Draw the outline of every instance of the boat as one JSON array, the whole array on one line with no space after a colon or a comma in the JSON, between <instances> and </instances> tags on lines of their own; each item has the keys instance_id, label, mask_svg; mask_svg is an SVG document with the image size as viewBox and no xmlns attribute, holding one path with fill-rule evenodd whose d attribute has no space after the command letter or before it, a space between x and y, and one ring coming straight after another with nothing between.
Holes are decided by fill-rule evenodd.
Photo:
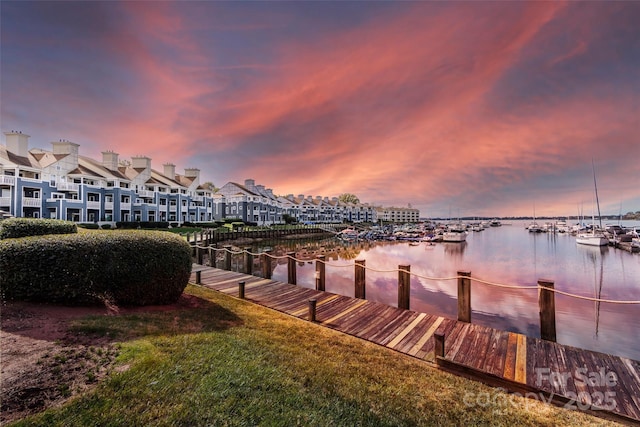
<instances>
[{"instance_id":1,"label":"boat","mask_svg":"<svg viewBox=\"0 0 640 427\"><path fill-rule=\"evenodd\" d=\"M600 212L596 180L595 172L595 168L592 161L594 184L595 197L598 210L598 214L600 221L600 227L596 228L595 224L595 219L592 215L592 226L589 231L581 232L576 235L576 243L579 244L591 246L606 246L609 244L609 240L606 236L602 231L601 217Z\"/></svg>"},{"instance_id":2,"label":"boat","mask_svg":"<svg viewBox=\"0 0 640 427\"><path fill-rule=\"evenodd\" d=\"M534 221L527 227L528 231L534 233L539 233L543 232L543 228L536 222Z\"/></svg>"},{"instance_id":3,"label":"boat","mask_svg":"<svg viewBox=\"0 0 640 427\"><path fill-rule=\"evenodd\" d=\"M562 219L560 219L555 222L555 229L556 229L558 233L567 233L569 230L569 228L566 221Z\"/></svg>"},{"instance_id":4,"label":"boat","mask_svg":"<svg viewBox=\"0 0 640 427\"><path fill-rule=\"evenodd\" d=\"M591 246L607 246L609 243L609 239L602 233L593 228L591 231L587 232L579 233L576 237L576 243Z\"/></svg>"},{"instance_id":5,"label":"boat","mask_svg":"<svg viewBox=\"0 0 640 427\"><path fill-rule=\"evenodd\" d=\"M467 233L466 231L448 230L447 230L443 232L442 237L442 241L445 242L464 242L466 241Z\"/></svg>"},{"instance_id":6,"label":"boat","mask_svg":"<svg viewBox=\"0 0 640 427\"><path fill-rule=\"evenodd\" d=\"M490 226L493 227L498 227L502 225L502 224L498 219L494 219L490 221Z\"/></svg>"}]
</instances>

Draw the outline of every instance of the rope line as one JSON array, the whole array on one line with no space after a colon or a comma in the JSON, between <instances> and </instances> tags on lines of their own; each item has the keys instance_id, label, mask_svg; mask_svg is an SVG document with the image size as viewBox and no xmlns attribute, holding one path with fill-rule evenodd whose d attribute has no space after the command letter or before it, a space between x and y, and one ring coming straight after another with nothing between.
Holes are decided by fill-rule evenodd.
<instances>
[{"instance_id":1,"label":"rope line","mask_svg":"<svg viewBox=\"0 0 640 427\"><path fill-rule=\"evenodd\" d=\"M634 300L628 301L597 298L580 295L552 288L545 287L538 284L533 286L511 285L493 282L474 277L457 275L449 277L434 277L421 275L402 269L382 270L360 265L363 269L379 273L392 273L403 272L408 273L412 276L430 281L444 281L457 280L461 278L465 278L485 285L507 289L528 290L545 290L551 292L578 299L595 302L630 305L631 304L640 304L640 300ZM209 246L201 246L196 244L193 247L201 249L212 249L216 251L226 251L233 255L237 255L245 253L255 256L264 255L274 259L278 259L289 258L297 262L306 262L310 260L299 259L288 255L277 256L266 252L258 253L253 253L247 250L235 251L225 248L217 248ZM343 265L330 263L316 258L315 261L325 264L325 266L336 268L347 268L354 267L359 264L352 263Z\"/></svg>"}]
</instances>

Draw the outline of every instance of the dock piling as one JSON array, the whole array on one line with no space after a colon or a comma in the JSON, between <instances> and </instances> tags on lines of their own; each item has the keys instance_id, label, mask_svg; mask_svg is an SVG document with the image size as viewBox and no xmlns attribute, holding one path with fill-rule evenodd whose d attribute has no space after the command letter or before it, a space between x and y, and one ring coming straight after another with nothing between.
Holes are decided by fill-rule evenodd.
<instances>
[{"instance_id":1,"label":"dock piling","mask_svg":"<svg viewBox=\"0 0 640 427\"><path fill-rule=\"evenodd\" d=\"M326 257L323 255L318 255L315 265L316 269L315 275L316 283L316 290L325 291L325 263Z\"/></svg>"},{"instance_id":2,"label":"dock piling","mask_svg":"<svg viewBox=\"0 0 640 427\"><path fill-rule=\"evenodd\" d=\"M365 294L365 272L366 272L365 268L366 260L355 260L355 298L366 299Z\"/></svg>"},{"instance_id":3,"label":"dock piling","mask_svg":"<svg viewBox=\"0 0 640 427\"><path fill-rule=\"evenodd\" d=\"M308 302L309 317L309 321L314 322L316 321L316 313L317 299L309 299Z\"/></svg>"},{"instance_id":4,"label":"dock piling","mask_svg":"<svg viewBox=\"0 0 640 427\"><path fill-rule=\"evenodd\" d=\"M398 308L402 308L408 310L410 309L410 282L411 278L410 273L410 265L398 265Z\"/></svg>"},{"instance_id":5,"label":"dock piling","mask_svg":"<svg viewBox=\"0 0 640 427\"><path fill-rule=\"evenodd\" d=\"M465 271L457 271L457 276L463 276L458 278L458 320L464 322L471 323L471 272Z\"/></svg>"},{"instance_id":6,"label":"dock piling","mask_svg":"<svg viewBox=\"0 0 640 427\"><path fill-rule=\"evenodd\" d=\"M295 256L295 252L289 252L288 254L287 252L288 262L288 283L296 285L297 284L296 265Z\"/></svg>"},{"instance_id":7,"label":"dock piling","mask_svg":"<svg viewBox=\"0 0 640 427\"><path fill-rule=\"evenodd\" d=\"M546 279L538 279L538 285L540 286L539 293L539 301L540 323L541 338L548 341L556 342L555 302L554 282Z\"/></svg>"}]
</instances>

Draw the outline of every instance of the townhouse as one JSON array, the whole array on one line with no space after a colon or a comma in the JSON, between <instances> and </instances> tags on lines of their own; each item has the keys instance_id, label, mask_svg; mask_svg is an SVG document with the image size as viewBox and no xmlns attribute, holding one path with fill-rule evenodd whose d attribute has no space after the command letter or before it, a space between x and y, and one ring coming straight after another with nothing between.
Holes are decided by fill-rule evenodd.
<instances>
[{"instance_id":1,"label":"townhouse","mask_svg":"<svg viewBox=\"0 0 640 427\"><path fill-rule=\"evenodd\" d=\"M102 162L79 155L79 145L63 139L52 143L52 151L28 147L29 136L20 132L6 132L6 146L0 146L0 209L7 215L22 217L39 217L69 220L77 222L112 223L119 221L163 221L172 222L199 221L211 221L222 217L222 199L212 197L212 192L199 184L199 169L186 169L184 175L175 174L175 165L165 164L162 173L151 168L151 158L143 156L133 157L130 162L121 162L117 153L110 151L103 152Z\"/></svg>"},{"instance_id":2,"label":"townhouse","mask_svg":"<svg viewBox=\"0 0 640 427\"><path fill-rule=\"evenodd\" d=\"M193 222L208 222L230 218L260 225L283 224L285 214L303 223L377 222L381 209L365 203L343 203L336 197L293 195L279 196L263 185L257 185L253 179L246 179L243 184L228 182L216 192L200 184L200 169L187 167L182 174L178 174L173 164L164 164L161 171L153 169L150 157L136 156L129 160L120 159L119 154L112 151L103 151L101 161L80 155L79 144L64 140L51 142L52 149L29 148L29 136L20 132L5 132L6 146L0 145L0 216L56 218L78 222L111 223L122 221L158 221L174 223ZM419 214L410 216L417 220Z\"/></svg>"}]
</instances>

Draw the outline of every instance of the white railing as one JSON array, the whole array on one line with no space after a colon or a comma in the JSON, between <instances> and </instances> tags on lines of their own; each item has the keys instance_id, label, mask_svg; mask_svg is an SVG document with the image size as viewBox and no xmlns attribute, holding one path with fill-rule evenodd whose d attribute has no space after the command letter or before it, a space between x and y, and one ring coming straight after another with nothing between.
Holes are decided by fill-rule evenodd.
<instances>
[{"instance_id":1,"label":"white railing","mask_svg":"<svg viewBox=\"0 0 640 427\"><path fill-rule=\"evenodd\" d=\"M101 205L102 204L98 201L87 201L86 206L89 209L100 209Z\"/></svg>"},{"instance_id":2,"label":"white railing","mask_svg":"<svg viewBox=\"0 0 640 427\"><path fill-rule=\"evenodd\" d=\"M120 209L125 210L130 210L131 208L131 203L120 202Z\"/></svg>"},{"instance_id":3,"label":"white railing","mask_svg":"<svg viewBox=\"0 0 640 427\"><path fill-rule=\"evenodd\" d=\"M0 206L11 206L11 197L0 197Z\"/></svg>"},{"instance_id":4,"label":"white railing","mask_svg":"<svg viewBox=\"0 0 640 427\"><path fill-rule=\"evenodd\" d=\"M22 200L22 205L25 207L41 207L42 205L42 199L40 198L23 197Z\"/></svg>"},{"instance_id":5,"label":"white railing","mask_svg":"<svg viewBox=\"0 0 640 427\"><path fill-rule=\"evenodd\" d=\"M140 197L150 197L148 198L154 197L154 193L153 191L145 190L138 190L137 193Z\"/></svg>"},{"instance_id":6,"label":"white railing","mask_svg":"<svg viewBox=\"0 0 640 427\"><path fill-rule=\"evenodd\" d=\"M114 203L112 202L105 202L105 209L110 210L112 210L114 206Z\"/></svg>"},{"instance_id":7,"label":"white railing","mask_svg":"<svg viewBox=\"0 0 640 427\"><path fill-rule=\"evenodd\" d=\"M21 181L26 182L38 183L42 183L42 180L34 178L21 177Z\"/></svg>"},{"instance_id":8,"label":"white railing","mask_svg":"<svg viewBox=\"0 0 640 427\"><path fill-rule=\"evenodd\" d=\"M200 202L204 201L204 197L202 196L195 195L197 196L192 196L192 201L199 202Z\"/></svg>"},{"instance_id":9,"label":"white railing","mask_svg":"<svg viewBox=\"0 0 640 427\"><path fill-rule=\"evenodd\" d=\"M0 175L0 185L15 185L15 177L13 176L4 175Z\"/></svg>"},{"instance_id":10,"label":"white railing","mask_svg":"<svg viewBox=\"0 0 640 427\"><path fill-rule=\"evenodd\" d=\"M58 182L56 186L56 188L60 191L76 191L76 193L79 189L79 184L73 183Z\"/></svg>"}]
</instances>

